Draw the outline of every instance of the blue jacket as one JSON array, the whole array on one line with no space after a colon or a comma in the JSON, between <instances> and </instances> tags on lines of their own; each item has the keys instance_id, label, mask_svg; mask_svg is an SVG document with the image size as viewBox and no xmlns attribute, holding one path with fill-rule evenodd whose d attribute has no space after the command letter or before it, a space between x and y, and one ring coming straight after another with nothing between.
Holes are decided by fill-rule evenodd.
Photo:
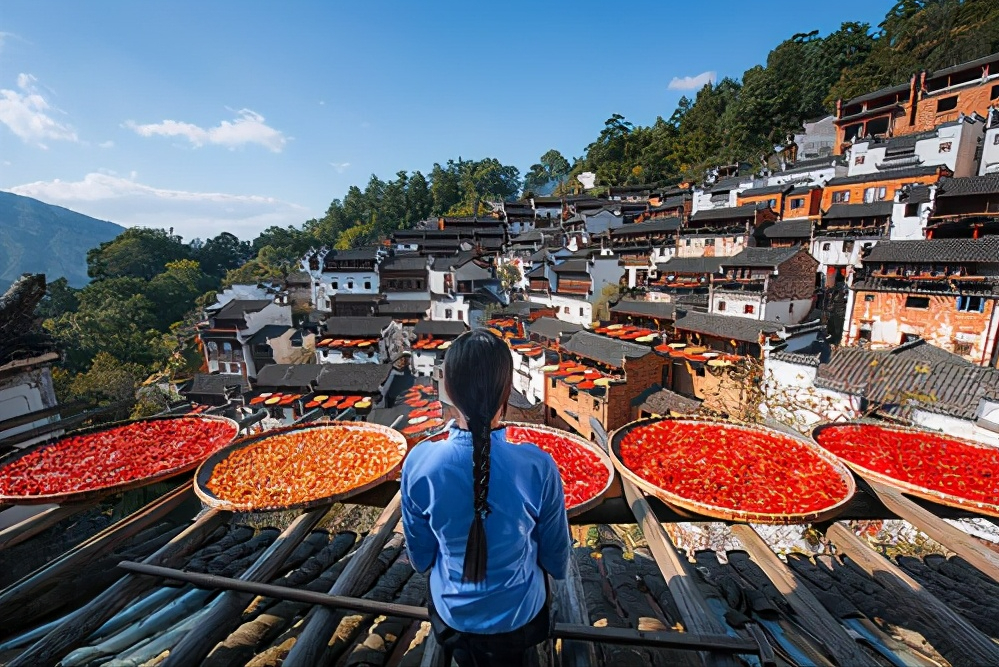
<instances>
[{"instance_id":1,"label":"blue jacket","mask_svg":"<svg viewBox=\"0 0 999 667\"><path fill-rule=\"evenodd\" d=\"M433 567L429 577L432 599L437 612L450 627L463 632L493 634L514 630L526 624L539 612L546 598L545 572L559 579L565 578L571 546L561 478L552 457L534 445L507 443L504 428L492 431L488 501L491 512L486 518L487 574L483 583L462 583L465 549L473 518L472 441L470 433L453 427L445 439L425 442L411 450L403 465L401 485L403 525L410 559L417 571L424 572Z\"/></svg>"}]
</instances>

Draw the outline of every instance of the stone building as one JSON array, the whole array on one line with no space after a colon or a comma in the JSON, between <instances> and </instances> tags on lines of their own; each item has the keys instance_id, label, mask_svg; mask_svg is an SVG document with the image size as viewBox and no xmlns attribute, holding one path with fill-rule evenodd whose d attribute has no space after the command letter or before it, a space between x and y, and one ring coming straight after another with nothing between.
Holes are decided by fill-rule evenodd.
<instances>
[{"instance_id":1,"label":"stone building","mask_svg":"<svg viewBox=\"0 0 999 667\"><path fill-rule=\"evenodd\" d=\"M803 247L767 248L751 247L734 256L720 261L720 274L712 277L709 296L709 313L784 323L797 324L804 320L813 307L817 262Z\"/></svg>"}]
</instances>

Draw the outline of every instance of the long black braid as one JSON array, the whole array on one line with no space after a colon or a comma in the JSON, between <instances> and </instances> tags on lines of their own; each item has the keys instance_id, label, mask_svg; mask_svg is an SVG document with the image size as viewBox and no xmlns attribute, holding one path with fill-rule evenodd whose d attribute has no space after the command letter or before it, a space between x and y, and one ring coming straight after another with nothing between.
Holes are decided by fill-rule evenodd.
<instances>
[{"instance_id":1,"label":"long black braid","mask_svg":"<svg viewBox=\"0 0 999 667\"><path fill-rule=\"evenodd\" d=\"M498 337L484 329L476 329L457 338L446 353L444 364L446 390L453 403L465 417L472 438L473 450L472 462L473 486L473 520L466 547L462 578L466 582L481 582L486 578L487 556L485 521L491 510L488 501L490 470L491 428L493 417L506 406L512 383L513 364L508 346Z\"/></svg>"}]
</instances>

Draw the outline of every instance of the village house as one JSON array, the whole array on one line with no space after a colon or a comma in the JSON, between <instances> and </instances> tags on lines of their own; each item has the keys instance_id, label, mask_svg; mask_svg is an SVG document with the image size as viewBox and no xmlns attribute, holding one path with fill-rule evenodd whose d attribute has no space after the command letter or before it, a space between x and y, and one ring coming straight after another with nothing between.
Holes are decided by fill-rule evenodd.
<instances>
[{"instance_id":1,"label":"village house","mask_svg":"<svg viewBox=\"0 0 999 667\"><path fill-rule=\"evenodd\" d=\"M750 235L755 233L756 229L776 221L779 215L767 204L741 206L699 211L694 213L682 230L676 244L676 257L697 257L734 256L750 245Z\"/></svg>"},{"instance_id":2,"label":"village house","mask_svg":"<svg viewBox=\"0 0 999 667\"><path fill-rule=\"evenodd\" d=\"M480 326L486 309L491 305L506 305L508 298L491 267L484 265L474 252L470 251L447 257L434 258L429 270L429 281L431 301L430 312L430 320L451 320L469 323L473 326Z\"/></svg>"},{"instance_id":3,"label":"village house","mask_svg":"<svg viewBox=\"0 0 999 667\"><path fill-rule=\"evenodd\" d=\"M707 256L703 257L674 257L663 263L656 264L656 277L650 279L647 285L647 299L652 300L661 300L671 302L676 302L686 297L686 302L691 303L689 297L698 297L697 303L702 303L707 308L711 280L714 275L719 273L723 257Z\"/></svg>"},{"instance_id":4,"label":"village house","mask_svg":"<svg viewBox=\"0 0 999 667\"><path fill-rule=\"evenodd\" d=\"M807 185L814 185L820 187L833 178L847 175L848 169L844 156L823 156L809 159L799 159L795 162L788 164L780 171L770 174L766 179L766 185L773 186L791 184L796 186Z\"/></svg>"},{"instance_id":5,"label":"village house","mask_svg":"<svg viewBox=\"0 0 999 667\"><path fill-rule=\"evenodd\" d=\"M220 374L196 373L189 383L179 390L180 395L192 403L211 406L223 406L229 404L233 400L250 391L249 381L243 376Z\"/></svg>"},{"instance_id":6,"label":"village house","mask_svg":"<svg viewBox=\"0 0 999 667\"><path fill-rule=\"evenodd\" d=\"M555 350L571 336L583 329L580 325L565 321L554 317L542 316L526 324L528 339Z\"/></svg>"},{"instance_id":7,"label":"village house","mask_svg":"<svg viewBox=\"0 0 999 667\"><path fill-rule=\"evenodd\" d=\"M693 193L691 213L695 215L700 212L724 208L731 208L737 206L738 193L745 189L752 188L754 184L754 179L752 175L740 176L736 175L718 177L714 182L710 182L694 188Z\"/></svg>"},{"instance_id":8,"label":"village house","mask_svg":"<svg viewBox=\"0 0 999 667\"><path fill-rule=\"evenodd\" d=\"M587 389L580 389L566 377L549 376L545 385L546 424L574 432L589 440L596 439L589 421L592 416L609 432L623 425L633 418L632 402L650 386L663 383L664 361L647 346L613 339L581 330L571 337L561 348L562 358L568 356L579 360L582 365L599 370L609 381Z\"/></svg>"},{"instance_id":9,"label":"village house","mask_svg":"<svg viewBox=\"0 0 999 667\"><path fill-rule=\"evenodd\" d=\"M386 254L378 248L371 247L349 250L332 250L325 248L308 252L302 260L302 269L310 274L312 281L312 302L316 310L335 316L350 316L369 315L379 298L380 289L379 264Z\"/></svg>"},{"instance_id":10,"label":"village house","mask_svg":"<svg viewBox=\"0 0 999 667\"><path fill-rule=\"evenodd\" d=\"M985 123L985 132L982 144L982 151L979 160L979 168L978 175L983 175L999 173L999 104L989 109Z\"/></svg>"},{"instance_id":11,"label":"village house","mask_svg":"<svg viewBox=\"0 0 999 667\"><path fill-rule=\"evenodd\" d=\"M660 218L678 218L682 221L687 219L691 213L693 205L693 198L690 190L672 189L650 196L648 209L638 214L635 218L635 222L639 223Z\"/></svg>"},{"instance_id":12,"label":"village house","mask_svg":"<svg viewBox=\"0 0 999 667\"><path fill-rule=\"evenodd\" d=\"M391 339L402 331L401 325L389 317L367 317L343 317L331 318L326 321L324 334L316 345L316 361L321 364L347 364L388 363L400 355L402 350L395 349L396 355L391 353L390 348L398 344Z\"/></svg>"},{"instance_id":13,"label":"village house","mask_svg":"<svg viewBox=\"0 0 999 667\"><path fill-rule=\"evenodd\" d=\"M983 236L999 234L999 174L989 174L983 176L943 179L936 189L932 214L929 219L926 231L927 238L939 239L944 238L978 238Z\"/></svg>"},{"instance_id":14,"label":"village house","mask_svg":"<svg viewBox=\"0 0 999 667\"><path fill-rule=\"evenodd\" d=\"M851 147L848 156L848 177L918 167L944 166L955 176L964 177L976 175L978 167L977 152L982 143L984 135L984 121L976 117L966 117L923 132L892 137L864 139L855 141Z\"/></svg>"},{"instance_id":15,"label":"village house","mask_svg":"<svg viewBox=\"0 0 999 667\"><path fill-rule=\"evenodd\" d=\"M249 338L250 353L255 367L258 371L266 365L276 363L284 364L299 363L313 360L317 339L316 334L308 330L285 325L275 325L271 324L263 327Z\"/></svg>"},{"instance_id":16,"label":"village house","mask_svg":"<svg viewBox=\"0 0 999 667\"><path fill-rule=\"evenodd\" d=\"M836 129L834 123L835 116L829 115L824 117L803 123L802 132L794 135L795 157L799 161L812 158L824 157L832 154L836 141Z\"/></svg>"},{"instance_id":17,"label":"village house","mask_svg":"<svg viewBox=\"0 0 999 667\"><path fill-rule=\"evenodd\" d=\"M837 131L836 154L842 154L859 138L886 136L898 136L929 131L941 125L975 114L983 117L999 100L999 53L932 72L924 71L912 75L908 82L862 95L846 101L837 101L835 126Z\"/></svg>"},{"instance_id":18,"label":"village house","mask_svg":"<svg viewBox=\"0 0 999 667\"><path fill-rule=\"evenodd\" d=\"M389 392L394 378L397 374L391 364L365 364L347 367L343 365L321 364L274 364L264 369L255 381L253 392L244 397L250 405L259 405L268 411L270 417L289 425L314 408L307 407L316 397L322 397L324 402L333 396L342 399L350 397L368 409L382 407ZM271 406L259 400L275 394L295 398L291 400L282 400ZM338 408L331 408L334 416Z\"/></svg>"},{"instance_id":19,"label":"village house","mask_svg":"<svg viewBox=\"0 0 999 667\"><path fill-rule=\"evenodd\" d=\"M382 261L379 266L381 292L384 297L384 301L390 304L406 301L424 301L429 300L428 274L430 261L428 257L417 254L396 254Z\"/></svg>"},{"instance_id":20,"label":"village house","mask_svg":"<svg viewBox=\"0 0 999 667\"><path fill-rule=\"evenodd\" d=\"M267 338L252 339L268 325L282 327L280 334L275 328L267 331L276 339L287 335L292 326L291 306L286 303L278 303L271 299L230 299L222 305L216 303L206 309L206 320L197 328L208 371L212 373L220 373L254 378L259 370L255 360L253 345L270 345ZM258 354L256 358L273 359L272 351L270 354Z\"/></svg>"},{"instance_id":21,"label":"village house","mask_svg":"<svg viewBox=\"0 0 999 667\"><path fill-rule=\"evenodd\" d=\"M632 299L622 299L610 309L610 321L616 324L640 326L659 331L671 328L672 323L675 318L675 307L673 303L662 301L652 301Z\"/></svg>"},{"instance_id":22,"label":"village house","mask_svg":"<svg viewBox=\"0 0 999 667\"><path fill-rule=\"evenodd\" d=\"M980 239L951 239L912 241L886 241L875 246L862 259L863 269L855 275L850 292L848 327L844 341L846 345L864 344L874 349L897 345L918 337L978 365L995 367L999 361L999 347L996 343L999 320L996 304L999 297L999 236Z\"/></svg>"},{"instance_id":23,"label":"village house","mask_svg":"<svg viewBox=\"0 0 999 667\"><path fill-rule=\"evenodd\" d=\"M803 247L769 248L750 247L735 256L723 259L720 264L721 274L713 276L710 284L709 313L794 324L802 322L812 309L814 303L815 277L818 263Z\"/></svg>"},{"instance_id":24,"label":"village house","mask_svg":"<svg viewBox=\"0 0 999 667\"><path fill-rule=\"evenodd\" d=\"M511 235L519 235L534 229L535 225L536 213L534 207L530 201L505 202L493 204L494 212L506 225L507 233Z\"/></svg>"},{"instance_id":25,"label":"village house","mask_svg":"<svg viewBox=\"0 0 999 667\"><path fill-rule=\"evenodd\" d=\"M624 271L621 281L623 286L633 288L646 283L650 272L654 272L657 263L666 261L674 255L676 237L681 225L681 218L656 218L641 222L631 223L610 231L606 238L608 245L620 258L620 264Z\"/></svg>"},{"instance_id":26,"label":"village house","mask_svg":"<svg viewBox=\"0 0 999 667\"><path fill-rule=\"evenodd\" d=\"M433 321L427 320L419 322L414 326L413 331L415 338L411 345L411 355L410 360L412 375L420 377L429 377L433 375L434 367L442 361L445 353L451 342L460 335L469 329L462 321Z\"/></svg>"},{"instance_id":27,"label":"village house","mask_svg":"<svg viewBox=\"0 0 999 667\"><path fill-rule=\"evenodd\" d=\"M529 297L531 301L554 309L559 319L586 326L595 320L594 307L603 298L603 291L607 286L619 284L622 272L617 255L601 253L595 254L586 253L589 257L570 258L553 266L543 265L528 275L531 284Z\"/></svg>"},{"instance_id":28,"label":"village house","mask_svg":"<svg viewBox=\"0 0 999 667\"><path fill-rule=\"evenodd\" d=\"M890 349L876 350L854 347L824 347L798 352L774 351L766 358L762 386L766 398L759 408L763 414L807 432L820 422L850 420L869 415L999 446L999 370L981 367L921 339L915 339Z\"/></svg>"}]
</instances>

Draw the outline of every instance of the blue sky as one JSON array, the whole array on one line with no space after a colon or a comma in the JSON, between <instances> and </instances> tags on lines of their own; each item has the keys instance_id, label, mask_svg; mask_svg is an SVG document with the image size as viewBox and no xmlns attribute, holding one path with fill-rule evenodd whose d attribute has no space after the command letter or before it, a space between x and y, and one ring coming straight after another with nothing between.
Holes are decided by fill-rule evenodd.
<instances>
[{"instance_id":1,"label":"blue sky","mask_svg":"<svg viewBox=\"0 0 999 667\"><path fill-rule=\"evenodd\" d=\"M0 6L0 187L127 225L172 226L186 238L211 236L225 229L248 239L270 224L298 224L321 213L353 183L363 187L372 172L387 179L400 170L428 172L435 161L493 156L524 171L551 147L570 158L580 155L613 112L641 125L671 114L680 96L710 77L739 76L779 42L797 32L834 30L844 21L879 22L893 1L849 0L803 5L799 2L615 3L329 2L101 2L6 0Z\"/></svg>"}]
</instances>

